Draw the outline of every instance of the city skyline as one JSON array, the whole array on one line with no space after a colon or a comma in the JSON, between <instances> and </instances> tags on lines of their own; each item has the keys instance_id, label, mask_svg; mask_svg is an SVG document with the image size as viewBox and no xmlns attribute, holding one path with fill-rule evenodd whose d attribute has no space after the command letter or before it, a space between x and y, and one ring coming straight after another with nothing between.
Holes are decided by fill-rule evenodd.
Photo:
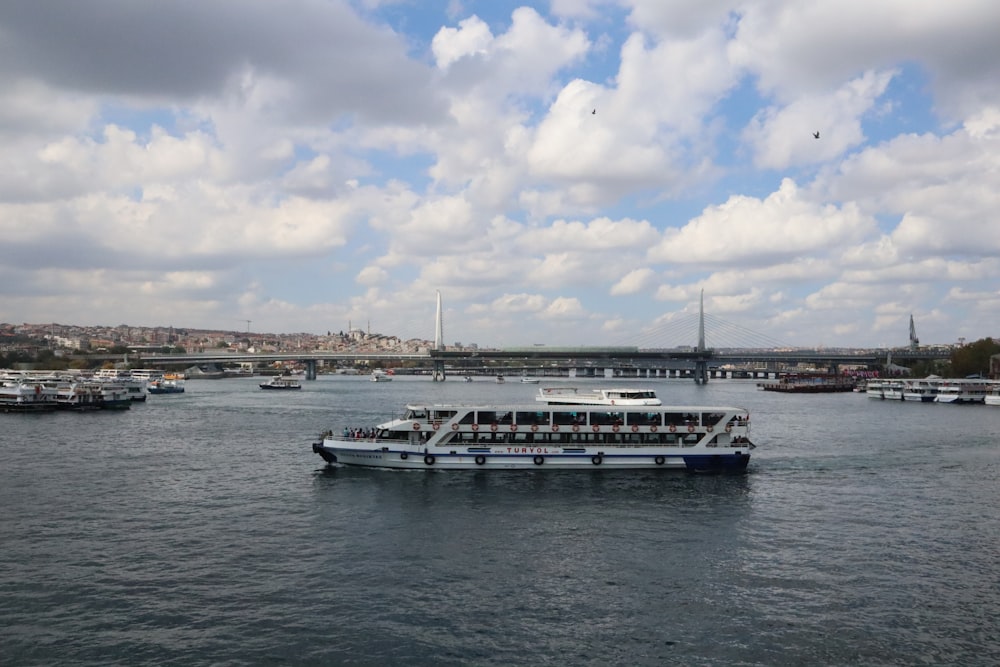
<instances>
[{"instance_id":1,"label":"city skyline","mask_svg":"<svg viewBox=\"0 0 1000 667\"><path fill-rule=\"evenodd\" d=\"M706 312L789 346L878 348L904 345L911 314L922 342L947 344L1000 332L1000 229L992 220L1000 199L1000 48L993 35L1000 22L1000 4L984 0L926 4L821 0L815 2L604 0L398 2L386 0L220 0L211 4L96 1L62 6L17 0L0 5L0 78L7 99L0 117L0 318L10 322L131 322L144 327L182 321L191 329L302 333L332 330L331 322L377 322L377 330L403 338L432 338L435 293L443 294L446 339L485 346L633 344L696 314L702 289Z\"/></svg>"}]
</instances>

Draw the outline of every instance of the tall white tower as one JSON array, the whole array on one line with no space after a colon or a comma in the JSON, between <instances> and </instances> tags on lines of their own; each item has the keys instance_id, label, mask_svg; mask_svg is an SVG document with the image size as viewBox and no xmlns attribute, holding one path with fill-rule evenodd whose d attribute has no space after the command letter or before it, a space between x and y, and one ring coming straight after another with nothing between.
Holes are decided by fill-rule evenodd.
<instances>
[{"instance_id":1,"label":"tall white tower","mask_svg":"<svg viewBox=\"0 0 1000 667\"><path fill-rule=\"evenodd\" d=\"M440 291L436 289L436 316L435 339L435 350L444 350L443 329L443 323L442 304Z\"/></svg>"},{"instance_id":2,"label":"tall white tower","mask_svg":"<svg viewBox=\"0 0 1000 667\"><path fill-rule=\"evenodd\" d=\"M443 336L443 318L441 296L440 291L436 289L436 300L437 304L436 309L435 336L434 351L444 351L445 347ZM445 363L443 358L436 358L433 362L432 380L437 382L446 380L445 367Z\"/></svg>"}]
</instances>

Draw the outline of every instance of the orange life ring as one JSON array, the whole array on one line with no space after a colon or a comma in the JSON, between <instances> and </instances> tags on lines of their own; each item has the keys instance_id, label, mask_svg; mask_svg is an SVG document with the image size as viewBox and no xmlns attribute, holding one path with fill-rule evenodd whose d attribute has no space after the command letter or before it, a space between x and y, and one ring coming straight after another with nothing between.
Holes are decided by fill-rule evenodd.
<instances>
[{"instance_id":1,"label":"orange life ring","mask_svg":"<svg viewBox=\"0 0 1000 667\"><path fill-rule=\"evenodd\" d=\"M610 403L611 405L615 405L615 401L613 398Z\"/></svg>"},{"instance_id":2,"label":"orange life ring","mask_svg":"<svg viewBox=\"0 0 1000 667\"><path fill-rule=\"evenodd\" d=\"M439 430L441 423L439 422L433 422L432 426L434 430Z\"/></svg>"},{"instance_id":3,"label":"orange life ring","mask_svg":"<svg viewBox=\"0 0 1000 667\"><path fill-rule=\"evenodd\" d=\"M690 433L694 433L695 429L695 426L693 425L688 425L688 432Z\"/></svg>"},{"instance_id":4,"label":"orange life ring","mask_svg":"<svg viewBox=\"0 0 1000 667\"><path fill-rule=\"evenodd\" d=\"M474 431L478 431L479 430L479 426L477 423L473 423L470 428Z\"/></svg>"},{"instance_id":5,"label":"orange life ring","mask_svg":"<svg viewBox=\"0 0 1000 667\"><path fill-rule=\"evenodd\" d=\"M672 433L676 432L676 425L672 424L669 427L669 431Z\"/></svg>"},{"instance_id":6,"label":"orange life ring","mask_svg":"<svg viewBox=\"0 0 1000 667\"><path fill-rule=\"evenodd\" d=\"M494 432L498 430L498 426L496 423L492 423L490 427L492 432L493 430Z\"/></svg>"},{"instance_id":7,"label":"orange life ring","mask_svg":"<svg viewBox=\"0 0 1000 667\"><path fill-rule=\"evenodd\" d=\"M638 425L634 425L631 427L631 431L634 433L638 432L639 430L639 429Z\"/></svg>"},{"instance_id":8,"label":"orange life ring","mask_svg":"<svg viewBox=\"0 0 1000 667\"><path fill-rule=\"evenodd\" d=\"M558 432L559 430L559 425L555 424L553 424L551 428L552 432Z\"/></svg>"},{"instance_id":9,"label":"orange life ring","mask_svg":"<svg viewBox=\"0 0 1000 667\"><path fill-rule=\"evenodd\" d=\"M650 428L650 432L655 433L657 432L658 428L656 425L651 425Z\"/></svg>"},{"instance_id":10,"label":"orange life ring","mask_svg":"<svg viewBox=\"0 0 1000 667\"><path fill-rule=\"evenodd\" d=\"M418 423L414 423L413 426L413 430L418 431L421 429L421 425Z\"/></svg>"},{"instance_id":11,"label":"orange life ring","mask_svg":"<svg viewBox=\"0 0 1000 667\"><path fill-rule=\"evenodd\" d=\"M572 428L573 432L579 432L580 428L579 425L573 425Z\"/></svg>"},{"instance_id":12,"label":"orange life ring","mask_svg":"<svg viewBox=\"0 0 1000 667\"><path fill-rule=\"evenodd\" d=\"M538 425L532 425L531 427L531 431L533 432L537 432L539 428Z\"/></svg>"},{"instance_id":13,"label":"orange life ring","mask_svg":"<svg viewBox=\"0 0 1000 667\"><path fill-rule=\"evenodd\" d=\"M451 427L453 431L457 431L459 429L459 425L457 423L453 423Z\"/></svg>"},{"instance_id":14,"label":"orange life ring","mask_svg":"<svg viewBox=\"0 0 1000 667\"><path fill-rule=\"evenodd\" d=\"M709 425L705 427L708 432L712 432L714 429L714 427L712 425Z\"/></svg>"},{"instance_id":15,"label":"orange life ring","mask_svg":"<svg viewBox=\"0 0 1000 667\"><path fill-rule=\"evenodd\" d=\"M620 428L618 425L614 425L612 428L613 432L619 432Z\"/></svg>"},{"instance_id":16,"label":"orange life ring","mask_svg":"<svg viewBox=\"0 0 1000 667\"><path fill-rule=\"evenodd\" d=\"M592 426L592 429L595 433L600 431L600 426L595 424L595 425Z\"/></svg>"},{"instance_id":17,"label":"orange life ring","mask_svg":"<svg viewBox=\"0 0 1000 667\"><path fill-rule=\"evenodd\" d=\"M727 424L727 425L725 428L725 429L727 433L731 433L733 429L733 428L732 424Z\"/></svg>"},{"instance_id":18,"label":"orange life ring","mask_svg":"<svg viewBox=\"0 0 1000 667\"><path fill-rule=\"evenodd\" d=\"M518 430L518 425L512 423L510 426L510 430L513 432Z\"/></svg>"}]
</instances>

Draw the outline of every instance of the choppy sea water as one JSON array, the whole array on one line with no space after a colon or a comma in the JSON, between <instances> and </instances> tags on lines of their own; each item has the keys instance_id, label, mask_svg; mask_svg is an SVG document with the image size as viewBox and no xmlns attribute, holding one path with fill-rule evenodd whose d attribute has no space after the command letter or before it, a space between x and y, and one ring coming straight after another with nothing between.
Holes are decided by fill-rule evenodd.
<instances>
[{"instance_id":1,"label":"choppy sea water","mask_svg":"<svg viewBox=\"0 0 1000 667\"><path fill-rule=\"evenodd\" d=\"M368 426L396 415L405 401L531 401L538 386L403 378L374 384L364 378L322 377L299 392L262 392L254 379L188 382L184 395L155 396L123 413L0 415L0 664L7 665L424 665L1000 665L1000 408L881 402L857 394L785 395L758 391L752 382L614 381L656 389L666 403L742 405L751 408L756 449L746 475L703 476L667 471L387 471L326 467L309 445L323 429Z\"/></svg>"}]
</instances>

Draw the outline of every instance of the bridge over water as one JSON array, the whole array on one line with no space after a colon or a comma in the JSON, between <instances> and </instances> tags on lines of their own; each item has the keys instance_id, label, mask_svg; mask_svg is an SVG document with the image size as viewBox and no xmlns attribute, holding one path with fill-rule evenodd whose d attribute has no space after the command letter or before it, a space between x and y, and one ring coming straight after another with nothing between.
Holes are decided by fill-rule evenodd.
<instances>
[{"instance_id":1,"label":"bridge over water","mask_svg":"<svg viewBox=\"0 0 1000 667\"><path fill-rule=\"evenodd\" d=\"M317 350L279 353L237 353L220 351L195 354L147 354L131 359L133 364L205 365L212 364L293 362L305 364L307 379L315 379L319 364L369 363L388 364L408 362L419 372L428 372L435 381L443 381L449 372L458 374L509 375L525 373L554 375L687 378L703 384L711 377L774 377L783 369L799 364L809 364L834 371L844 366L862 366L869 369L884 368L894 361L930 360L948 358L949 351L921 349L917 346L911 318L910 346L905 348L870 350L776 349L709 348L706 343L704 306L702 302L698 318L697 345L688 348L646 349L631 346L615 347L556 347L538 346L492 350L447 350L442 341L442 310L438 294L434 347L423 353L377 353L365 351L330 352Z\"/></svg>"}]
</instances>

